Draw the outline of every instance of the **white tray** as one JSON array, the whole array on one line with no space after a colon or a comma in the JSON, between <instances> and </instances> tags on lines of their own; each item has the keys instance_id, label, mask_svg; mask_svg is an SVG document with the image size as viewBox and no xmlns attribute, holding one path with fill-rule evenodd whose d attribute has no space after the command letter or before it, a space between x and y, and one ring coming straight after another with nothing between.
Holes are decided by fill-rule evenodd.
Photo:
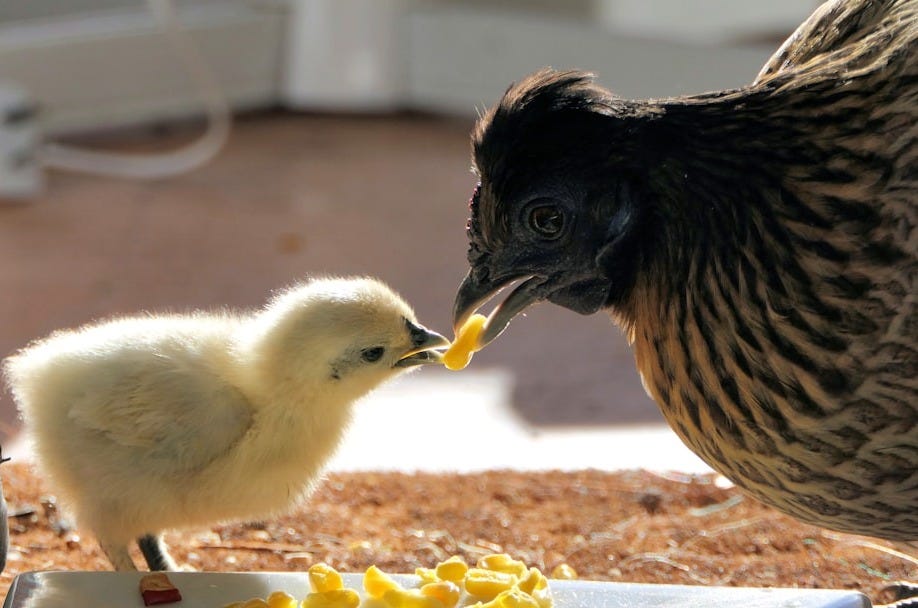
<instances>
[{"instance_id":1,"label":"white tray","mask_svg":"<svg viewBox=\"0 0 918 608\"><path fill-rule=\"evenodd\" d=\"M850 591L776 588L772 589L568 581L552 580L550 584L555 608L617 608L636 607L699 608L871 608L871 603L863 594ZM145 608L138 590L139 579L145 573L99 572L32 572L19 575L13 580L3 608ZM171 572L167 575L183 596L182 602L159 605L163 608L222 608L225 604L254 597L266 597L271 591L284 590L300 600L310 591L306 573L221 573ZM362 590L362 574L343 574L346 586ZM418 579L410 574L393 577L406 586L414 586Z\"/></svg>"}]
</instances>

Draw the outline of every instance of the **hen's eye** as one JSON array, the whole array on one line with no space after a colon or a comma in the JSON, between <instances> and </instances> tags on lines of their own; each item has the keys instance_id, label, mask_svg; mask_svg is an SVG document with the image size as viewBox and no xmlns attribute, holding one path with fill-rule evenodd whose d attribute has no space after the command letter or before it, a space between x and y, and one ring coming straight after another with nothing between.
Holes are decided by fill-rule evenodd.
<instances>
[{"instance_id":1,"label":"hen's eye","mask_svg":"<svg viewBox=\"0 0 918 608\"><path fill-rule=\"evenodd\" d=\"M553 238L559 236L564 226L564 215L562 210L555 204L541 204L534 207L529 211L528 220L529 227L536 233L545 238Z\"/></svg>"},{"instance_id":2,"label":"hen's eye","mask_svg":"<svg viewBox=\"0 0 918 608\"><path fill-rule=\"evenodd\" d=\"M369 362L375 362L379 360L383 355L385 351L384 347L379 346L365 349L361 351L361 356L364 361Z\"/></svg>"}]
</instances>

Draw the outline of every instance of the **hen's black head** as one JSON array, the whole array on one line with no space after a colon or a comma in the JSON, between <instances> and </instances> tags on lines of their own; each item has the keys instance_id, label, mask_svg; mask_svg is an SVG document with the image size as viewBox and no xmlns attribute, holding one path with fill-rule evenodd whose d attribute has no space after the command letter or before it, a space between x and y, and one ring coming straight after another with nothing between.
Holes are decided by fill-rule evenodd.
<instances>
[{"instance_id":1,"label":"hen's black head","mask_svg":"<svg viewBox=\"0 0 918 608\"><path fill-rule=\"evenodd\" d=\"M457 295L453 316L458 328L475 309L512 281L523 280L490 317L482 341L494 340L514 315L536 301L547 300L586 315L615 303L629 288L640 250L641 230L646 215L638 203L638 173L645 164L638 156L645 148L636 141L646 135L643 128L653 118L646 109L615 97L595 84L587 73L544 70L509 88L500 102L479 119L472 136L474 166L481 180L472 198L468 228L470 270Z\"/></svg>"}]
</instances>

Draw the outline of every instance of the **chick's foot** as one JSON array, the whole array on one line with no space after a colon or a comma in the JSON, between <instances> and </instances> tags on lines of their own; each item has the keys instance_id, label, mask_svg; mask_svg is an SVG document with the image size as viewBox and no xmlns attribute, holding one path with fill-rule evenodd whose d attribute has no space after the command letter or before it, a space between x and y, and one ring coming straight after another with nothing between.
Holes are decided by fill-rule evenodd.
<instances>
[{"instance_id":1,"label":"chick's foot","mask_svg":"<svg viewBox=\"0 0 918 608\"><path fill-rule=\"evenodd\" d=\"M148 566L151 571L177 571L179 569L176 563L169 554L162 537L157 535L148 534L138 538L137 542L141 552Z\"/></svg>"}]
</instances>

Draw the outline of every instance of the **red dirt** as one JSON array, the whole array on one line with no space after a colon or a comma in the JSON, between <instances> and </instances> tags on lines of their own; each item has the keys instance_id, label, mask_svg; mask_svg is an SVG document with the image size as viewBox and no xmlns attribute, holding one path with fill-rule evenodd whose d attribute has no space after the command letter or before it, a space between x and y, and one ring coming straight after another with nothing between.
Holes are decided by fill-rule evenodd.
<instances>
[{"instance_id":1,"label":"red dirt","mask_svg":"<svg viewBox=\"0 0 918 608\"><path fill-rule=\"evenodd\" d=\"M332 474L300 511L273 521L218 526L205 530L166 535L175 559L193 569L211 571L305 571L313 562L324 561L341 571L363 572L372 563L389 572L411 572L457 553L472 562L485 553L506 552L547 572L566 562L584 579L615 581L743 586L785 586L860 589L876 602L889 600L880 590L891 581L918 577L916 564L864 544L864 539L831 533L799 523L717 482L715 476L660 476L642 471L604 472L589 470L574 473L497 471L458 475L383 473ZM3 595L15 574L33 570L102 570L110 567L88 531L73 531L49 504L46 487L24 464L8 464L1 469L10 513L10 554L0 584Z\"/></svg>"}]
</instances>

